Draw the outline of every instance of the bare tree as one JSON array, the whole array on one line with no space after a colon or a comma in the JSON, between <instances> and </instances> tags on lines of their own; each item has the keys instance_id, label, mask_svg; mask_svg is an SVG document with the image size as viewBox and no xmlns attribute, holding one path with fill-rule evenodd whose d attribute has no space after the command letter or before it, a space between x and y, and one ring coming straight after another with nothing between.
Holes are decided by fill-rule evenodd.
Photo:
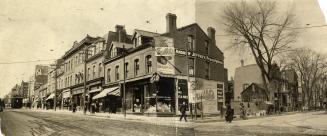
<instances>
[{"instance_id":1,"label":"bare tree","mask_svg":"<svg viewBox=\"0 0 327 136\"><path fill-rule=\"evenodd\" d=\"M289 63L292 67L296 69L300 78L300 80L302 91L302 96L303 106L307 106L309 107L314 105L313 100L314 96L316 93L320 88L320 84L322 84L323 79L326 74L327 70L325 58L324 56L313 51L309 49L299 49L289 54Z\"/></svg>"},{"instance_id":2,"label":"bare tree","mask_svg":"<svg viewBox=\"0 0 327 136\"><path fill-rule=\"evenodd\" d=\"M261 71L264 84L267 90L267 85L272 79L272 73L275 56L286 51L290 50L290 44L296 40L297 32L292 28L294 24L294 15L289 12L281 13L277 12L276 3L271 1L263 0L258 0L254 2L248 2L244 1L236 3L231 3L224 9L223 20L226 27L226 32L230 35L235 39L233 46L238 48L240 47L244 48L245 47L249 48L255 60Z\"/></svg>"}]
</instances>

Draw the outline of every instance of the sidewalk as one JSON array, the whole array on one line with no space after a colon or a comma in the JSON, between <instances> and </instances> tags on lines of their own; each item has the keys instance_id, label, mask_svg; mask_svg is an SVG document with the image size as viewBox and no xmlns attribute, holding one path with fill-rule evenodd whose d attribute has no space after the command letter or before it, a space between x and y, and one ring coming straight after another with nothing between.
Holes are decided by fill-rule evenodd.
<instances>
[{"instance_id":1,"label":"sidewalk","mask_svg":"<svg viewBox=\"0 0 327 136\"><path fill-rule=\"evenodd\" d=\"M73 111L65 110L58 110L54 111L53 109L48 110L36 109L30 109L31 111L36 112L48 112L62 114L75 115L81 117L86 116L96 118L112 119L113 120L127 121L140 122L147 123L155 125L162 125L174 127L192 127L193 123L191 119L192 118L188 118L188 122L180 121L179 120L179 116L177 117L150 117L141 115L137 115L127 114L125 118L123 114L115 114L103 113L99 113L91 114L90 112L86 112L85 116L83 112L84 111L78 111L74 113L71 112ZM30 110L28 109L23 109L26 110Z\"/></svg>"},{"instance_id":2,"label":"sidewalk","mask_svg":"<svg viewBox=\"0 0 327 136\"><path fill-rule=\"evenodd\" d=\"M204 117L202 120L201 117L198 117L197 120L194 120L195 123L202 123L217 122L224 122L225 120L224 116L222 119L221 116L217 116L215 117ZM247 119L245 120L254 119L261 118L274 117L278 116L291 115L298 113L301 113L299 112L284 112L284 113L268 115L260 116L255 116L247 117ZM244 120L238 117L237 117L233 119L233 121L242 120Z\"/></svg>"}]
</instances>

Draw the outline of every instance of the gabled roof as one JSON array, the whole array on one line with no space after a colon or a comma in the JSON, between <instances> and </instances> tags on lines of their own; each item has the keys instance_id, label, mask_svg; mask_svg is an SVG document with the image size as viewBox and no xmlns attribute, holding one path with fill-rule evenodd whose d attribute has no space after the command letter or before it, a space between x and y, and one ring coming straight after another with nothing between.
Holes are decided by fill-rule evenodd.
<instances>
[{"instance_id":1,"label":"gabled roof","mask_svg":"<svg viewBox=\"0 0 327 136\"><path fill-rule=\"evenodd\" d=\"M159 36L161 34L157 33L143 30L135 29L132 37L132 41L133 41L137 33L144 36L151 37Z\"/></svg>"}]
</instances>

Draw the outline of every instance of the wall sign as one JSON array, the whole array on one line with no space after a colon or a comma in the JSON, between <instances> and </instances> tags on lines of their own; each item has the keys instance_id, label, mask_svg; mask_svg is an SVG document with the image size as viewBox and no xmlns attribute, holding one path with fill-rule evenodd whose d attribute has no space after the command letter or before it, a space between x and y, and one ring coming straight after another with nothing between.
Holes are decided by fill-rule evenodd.
<instances>
[{"instance_id":1,"label":"wall sign","mask_svg":"<svg viewBox=\"0 0 327 136\"><path fill-rule=\"evenodd\" d=\"M211 58L208 56L202 55L197 53L191 52L189 50L188 55L189 56L191 56L206 60L212 62L220 64L223 64L223 62L219 60ZM186 55L186 51L178 49L175 49L175 53L178 54L182 55Z\"/></svg>"}]
</instances>

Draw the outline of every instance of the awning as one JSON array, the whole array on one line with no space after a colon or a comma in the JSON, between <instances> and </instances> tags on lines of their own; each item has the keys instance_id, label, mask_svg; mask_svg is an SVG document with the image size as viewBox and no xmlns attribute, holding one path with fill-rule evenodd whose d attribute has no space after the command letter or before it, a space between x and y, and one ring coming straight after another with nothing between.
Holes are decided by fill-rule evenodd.
<instances>
[{"instance_id":1,"label":"awning","mask_svg":"<svg viewBox=\"0 0 327 136\"><path fill-rule=\"evenodd\" d=\"M70 97L70 91L64 91L66 92L62 92L62 98L66 98Z\"/></svg>"},{"instance_id":2,"label":"awning","mask_svg":"<svg viewBox=\"0 0 327 136\"><path fill-rule=\"evenodd\" d=\"M265 104L269 105L273 105L274 104L268 101L265 101Z\"/></svg>"},{"instance_id":3,"label":"awning","mask_svg":"<svg viewBox=\"0 0 327 136\"><path fill-rule=\"evenodd\" d=\"M96 99L104 97L108 94L111 95L117 95L117 92L115 91L118 91L118 96L119 94L119 88L117 87L111 87L113 88L109 88L105 89L101 92L93 97L92 99Z\"/></svg>"},{"instance_id":4,"label":"awning","mask_svg":"<svg viewBox=\"0 0 327 136\"><path fill-rule=\"evenodd\" d=\"M54 97L54 93L50 94L50 96L45 100L53 99Z\"/></svg>"},{"instance_id":5,"label":"awning","mask_svg":"<svg viewBox=\"0 0 327 136\"><path fill-rule=\"evenodd\" d=\"M101 88L97 88L99 89L94 89L88 92L91 93L97 92L101 91Z\"/></svg>"}]
</instances>

